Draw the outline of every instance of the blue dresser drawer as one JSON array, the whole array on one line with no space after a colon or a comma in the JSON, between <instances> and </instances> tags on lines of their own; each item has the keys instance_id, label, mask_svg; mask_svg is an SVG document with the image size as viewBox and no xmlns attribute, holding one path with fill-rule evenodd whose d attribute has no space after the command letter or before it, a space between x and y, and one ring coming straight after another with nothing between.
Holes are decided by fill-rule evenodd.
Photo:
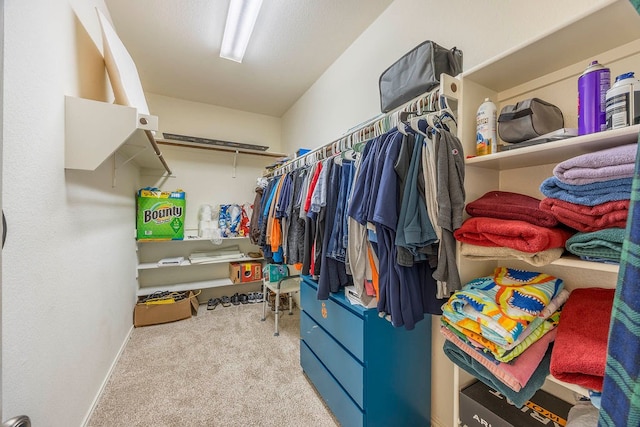
<instances>
[{"instance_id":1,"label":"blue dresser drawer","mask_svg":"<svg viewBox=\"0 0 640 427\"><path fill-rule=\"evenodd\" d=\"M326 368L304 342L301 339L300 346L300 362L304 371L341 425L346 427L363 426L364 421L364 417L362 412L345 391L335 380Z\"/></svg>"},{"instance_id":2,"label":"blue dresser drawer","mask_svg":"<svg viewBox=\"0 0 640 427\"><path fill-rule=\"evenodd\" d=\"M317 288L306 279L301 282L301 289L300 296L302 308L315 322L323 328L360 361L364 361L364 319L348 308L340 303L332 296L327 300L317 300Z\"/></svg>"},{"instance_id":3,"label":"blue dresser drawer","mask_svg":"<svg viewBox=\"0 0 640 427\"><path fill-rule=\"evenodd\" d=\"M310 317L303 311L300 317L300 328L301 338L309 347L359 406L360 408L364 408L363 395L364 367L329 335Z\"/></svg>"}]
</instances>

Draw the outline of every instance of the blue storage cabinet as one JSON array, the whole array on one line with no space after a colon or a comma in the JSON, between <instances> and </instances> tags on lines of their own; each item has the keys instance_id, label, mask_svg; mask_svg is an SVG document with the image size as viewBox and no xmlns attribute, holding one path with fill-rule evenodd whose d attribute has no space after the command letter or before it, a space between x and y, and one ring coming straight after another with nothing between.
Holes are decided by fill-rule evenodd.
<instances>
[{"instance_id":1,"label":"blue storage cabinet","mask_svg":"<svg viewBox=\"0 0 640 427\"><path fill-rule=\"evenodd\" d=\"M343 427L362 426L430 426L431 378L431 316L417 323L414 330L408 331L403 328L395 328L386 320L379 317L377 310L351 305L343 293L332 294L328 300L317 300L317 284L310 277L304 277L301 286L300 296L302 309L300 323L300 361L303 370Z\"/></svg>"}]
</instances>

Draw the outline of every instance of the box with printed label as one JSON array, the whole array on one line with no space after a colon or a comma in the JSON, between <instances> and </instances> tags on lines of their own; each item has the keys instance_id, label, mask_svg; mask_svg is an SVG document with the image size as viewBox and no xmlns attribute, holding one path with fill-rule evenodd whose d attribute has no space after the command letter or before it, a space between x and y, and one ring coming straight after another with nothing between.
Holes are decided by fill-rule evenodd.
<instances>
[{"instance_id":1,"label":"box with printed label","mask_svg":"<svg viewBox=\"0 0 640 427\"><path fill-rule=\"evenodd\" d=\"M572 405L542 390L538 390L534 395L522 408L518 408L510 403L505 396L479 381L464 388L460 393L460 421L463 426L472 427L533 427L552 426L556 427L566 425L566 420Z\"/></svg>"},{"instance_id":2,"label":"box with printed label","mask_svg":"<svg viewBox=\"0 0 640 427\"><path fill-rule=\"evenodd\" d=\"M277 282L283 278L289 276L289 270L287 265L281 264L267 264L263 269L263 276L267 281L272 282Z\"/></svg>"},{"instance_id":3,"label":"box with printed label","mask_svg":"<svg viewBox=\"0 0 640 427\"><path fill-rule=\"evenodd\" d=\"M231 281L235 284L258 281L262 279L262 264L259 262L233 262L229 264L229 273Z\"/></svg>"},{"instance_id":4,"label":"box with printed label","mask_svg":"<svg viewBox=\"0 0 640 427\"><path fill-rule=\"evenodd\" d=\"M150 188L146 188L138 191L136 202L137 206L136 234L137 240L182 240L184 237L184 228L186 201L185 192L179 190L171 192L165 192Z\"/></svg>"}]
</instances>

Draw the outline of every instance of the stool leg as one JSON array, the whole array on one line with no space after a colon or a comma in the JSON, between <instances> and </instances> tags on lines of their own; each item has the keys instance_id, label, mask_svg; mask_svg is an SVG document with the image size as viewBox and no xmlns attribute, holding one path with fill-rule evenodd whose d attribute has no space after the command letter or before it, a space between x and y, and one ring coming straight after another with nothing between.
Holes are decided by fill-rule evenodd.
<instances>
[{"instance_id":1,"label":"stool leg","mask_svg":"<svg viewBox=\"0 0 640 427\"><path fill-rule=\"evenodd\" d=\"M289 293L288 296L289 311L289 315L293 315L292 306L292 293Z\"/></svg>"},{"instance_id":2,"label":"stool leg","mask_svg":"<svg viewBox=\"0 0 640 427\"><path fill-rule=\"evenodd\" d=\"M267 298L266 293L266 285L263 280L262 290L263 296L263 315L261 321L265 321L266 317L266 302Z\"/></svg>"},{"instance_id":3,"label":"stool leg","mask_svg":"<svg viewBox=\"0 0 640 427\"><path fill-rule=\"evenodd\" d=\"M280 294L280 290L278 289L276 290L275 307L275 331L274 336L279 336L279 330L278 326L279 316L279 310Z\"/></svg>"}]
</instances>

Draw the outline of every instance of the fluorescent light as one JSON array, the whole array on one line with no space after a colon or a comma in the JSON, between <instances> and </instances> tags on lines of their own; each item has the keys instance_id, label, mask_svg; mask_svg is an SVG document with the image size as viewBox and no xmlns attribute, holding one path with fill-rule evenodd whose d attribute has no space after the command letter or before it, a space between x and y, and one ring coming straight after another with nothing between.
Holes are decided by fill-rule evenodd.
<instances>
[{"instance_id":1,"label":"fluorescent light","mask_svg":"<svg viewBox=\"0 0 640 427\"><path fill-rule=\"evenodd\" d=\"M243 58L259 12L262 4L262 0L230 0L226 24L220 52L220 57L238 62L242 62Z\"/></svg>"}]
</instances>

